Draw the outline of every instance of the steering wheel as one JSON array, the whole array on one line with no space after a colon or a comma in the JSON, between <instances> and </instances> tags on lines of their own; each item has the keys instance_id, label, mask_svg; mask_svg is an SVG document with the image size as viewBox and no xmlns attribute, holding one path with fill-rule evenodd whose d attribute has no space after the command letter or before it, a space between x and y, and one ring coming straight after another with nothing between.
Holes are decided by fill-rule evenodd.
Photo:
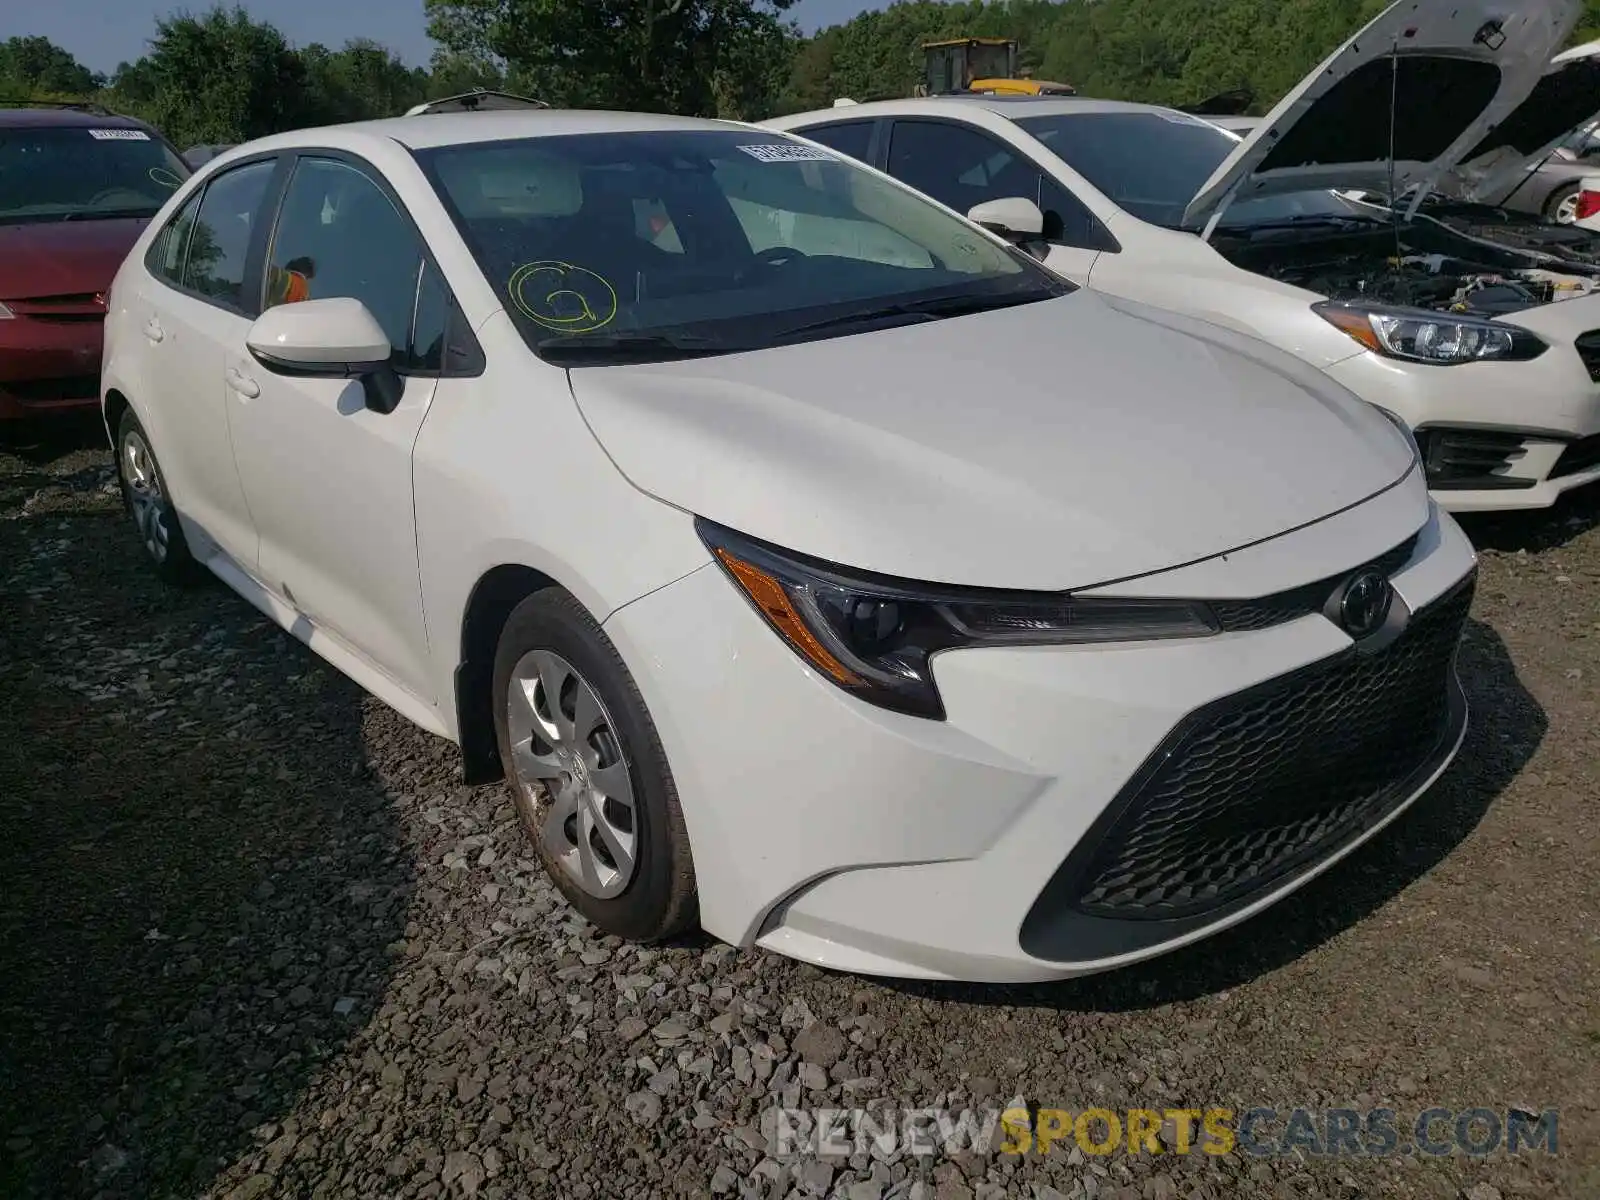
<instances>
[{"instance_id":1,"label":"steering wheel","mask_svg":"<svg viewBox=\"0 0 1600 1200\"><path fill-rule=\"evenodd\" d=\"M804 258L808 257L804 252L790 246L778 245L769 247L757 252L754 257L757 262L768 265L777 265L798 258Z\"/></svg>"}]
</instances>

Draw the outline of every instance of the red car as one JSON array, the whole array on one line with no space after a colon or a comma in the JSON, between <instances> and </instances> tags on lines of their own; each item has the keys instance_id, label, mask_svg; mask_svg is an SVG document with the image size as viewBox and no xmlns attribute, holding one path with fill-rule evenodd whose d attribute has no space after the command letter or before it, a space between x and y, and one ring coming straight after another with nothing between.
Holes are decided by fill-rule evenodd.
<instances>
[{"instance_id":1,"label":"red car","mask_svg":"<svg viewBox=\"0 0 1600 1200\"><path fill-rule=\"evenodd\" d=\"M0 420L97 405L106 289L143 226L191 172L171 146L147 124L91 106L29 106L0 109Z\"/></svg>"}]
</instances>

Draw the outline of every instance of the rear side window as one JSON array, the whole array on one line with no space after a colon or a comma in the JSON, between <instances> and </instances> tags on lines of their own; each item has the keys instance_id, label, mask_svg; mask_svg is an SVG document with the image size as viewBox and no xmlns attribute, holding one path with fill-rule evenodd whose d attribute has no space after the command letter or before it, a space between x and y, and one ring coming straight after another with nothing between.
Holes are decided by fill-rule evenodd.
<instances>
[{"instance_id":1,"label":"rear side window","mask_svg":"<svg viewBox=\"0 0 1600 1200\"><path fill-rule=\"evenodd\" d=\"M182 285L235 310L247 311L244 288L247 255L275 164L269 159L229 170L211 181L206 188L189 240Z\"/></svg>"},{"instance_id":2,"label":"rear side window","mask_svg":"<svg viewBox=\"0 0 1600 1200\"><path fill-rule=\"evenodd\" d=\"M795 131L801 135L860 161L869 163L873 124L870 120L831 124Z\"/></svg>"},{"instance_id":3,"label":"rear side window","mask_svg":"<svg viewBox=\"0 0 1600 1200\"><path fill-rule=\"evenodd\" d=\"M203 194L201 190L188 200L161 232L151 246L146 256L146 266L152 274L175 286L181 285L185 258L191 234Z\"/></svg>"}]
</instances>

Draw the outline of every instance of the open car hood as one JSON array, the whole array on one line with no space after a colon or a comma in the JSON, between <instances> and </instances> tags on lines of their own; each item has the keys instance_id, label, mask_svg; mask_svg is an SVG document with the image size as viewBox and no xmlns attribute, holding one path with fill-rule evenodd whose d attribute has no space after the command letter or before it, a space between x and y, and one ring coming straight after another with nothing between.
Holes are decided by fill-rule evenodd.
<instances>
[{"instance_id":1,"label":"open car hood","mask_svg":"<svg viewBox=\"0 0 1600 1200\"><path fill-rule=\"evenodd\" d=\"M1569 135L1600 117L1600 40L1569 49L1553 59L1526 99L1492 129L1462 159L1459 165L1435 182L1435 190L1472 202L1509 193L1519 180L1544 162Z\"/></svg>"},{"instance_id":2,"label":"open car hood","mask_svg":"<svg viewBox=\"0 0 1600 1200\"><path fill-rule=\"evenodd\" d=\"M1373 189L1399 196L1410 186L1430 183L1455 167L1529 97L1582 13L1582 0L1398 0L1349 40L1287 94L1204 184L1186 210L1185 224L1204 223L1232 200L1320 188Z\"/></svg>"}]
</instances>

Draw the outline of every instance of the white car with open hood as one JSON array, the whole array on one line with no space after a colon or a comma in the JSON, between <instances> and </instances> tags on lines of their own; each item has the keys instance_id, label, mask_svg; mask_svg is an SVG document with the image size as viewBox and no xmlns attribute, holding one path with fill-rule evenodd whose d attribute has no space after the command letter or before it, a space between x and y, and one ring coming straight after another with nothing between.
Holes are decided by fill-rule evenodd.
<instances>
[{"instance_id":1,"label":"white car with open hood","mask_svg":"<svg viewBox=\"0 0 1600 1200\"><path fill-rule=\"evenodd\" d=\"M1016 248L878 173L795 138L750 126L667 117L529 110L438 114L280 135L230 150L181 187L122 266L109 298L103 396L127 505L150 559L170 577L204 566L335 665L423 727L460 744L469 781L506 777L536 852L574 906L610 933L649 940L691 927L843 969L920 976L1034 980L1116 967L1190 942L1262 911L1394 820L1447 766L1467 721L1454 658L1471 597L1475 555L1455 523L1430 500L1410 434L1298 359L1231 330L1071 285Z\"/></svg>"},{"instance_id":2,"label":"white car with open hood","mask_svg":"<svg viewBox=\"0 0 1600 1200\"><path fill-rule=\"evenodd\" d=\"M1549 506L1562 491L1600 479L1600 240L1590 231L1471 202L1505 193L1574 128L1600 114L1600 45L1556 55L1582 11L1578 0L1406 0L1383 13L1318 67L1241 140L1204 120L1159 107L1075 98L945 98L880 102L780 118L768 123L866 161L950 206L1026 244L1060 273L1103 292L1168 307L1269 340L1404 420L1417 434L1436 499L1455 510ZM1336 193L1361 191L1403 197L1396 209L1380 208Z\"/></svg>"}]
</instances>

